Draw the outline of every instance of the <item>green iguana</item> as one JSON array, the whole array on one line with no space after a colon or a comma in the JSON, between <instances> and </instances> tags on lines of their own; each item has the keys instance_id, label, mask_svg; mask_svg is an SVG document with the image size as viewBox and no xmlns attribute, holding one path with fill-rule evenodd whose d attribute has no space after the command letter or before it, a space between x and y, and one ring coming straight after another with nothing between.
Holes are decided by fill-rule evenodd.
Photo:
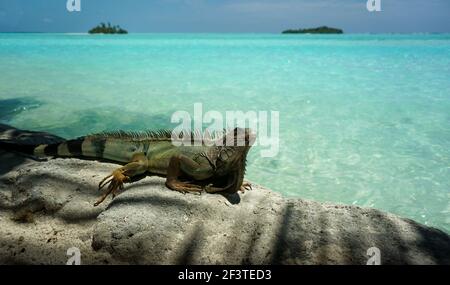
<instances>
[{"instance_id":1,"label":"green iguana","mask_svg":"<svg viewBox=\"0 0 450 285\"><path fill-rule=\"evenodd\" d=\"M230 193L251 189L251 185L243 181L245 170L247 154L255 139L255 135L248 129L235 128L215 138L198 140L194 133L190 139L190 145L174 145L171 131L123 132L125 131L108 132L90 135L59 143L29 146L25 148L15 146L15 150L33 155L37 157L72 157L105 160L125 165L117 169L99 183L99 191L107 185L107 190L93 206L97 206L105 200L108 195L112 193L113 198L117 195L117 191L124 188L124 183L131 183L134 178L145 174L156 175L166 177L166 187L183 193L190 192L200 193L204 191L211 193L223 192ZM183 133L176 138L183 139Z\"/></svg>"}]
</instances>

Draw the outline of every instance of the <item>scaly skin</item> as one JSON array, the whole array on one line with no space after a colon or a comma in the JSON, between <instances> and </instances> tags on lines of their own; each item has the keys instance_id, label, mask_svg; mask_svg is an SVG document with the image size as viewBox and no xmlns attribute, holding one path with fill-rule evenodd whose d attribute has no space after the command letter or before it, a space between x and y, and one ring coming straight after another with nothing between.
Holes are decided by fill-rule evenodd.
<instances>
[{"instance_id":1,"label":"scaly skin","mask_svg":"<svg viewBox=\"0 0 450 285\"><path fill-rule=\"evenodd\" d=\"M105 200L108 195L112 194L113 198L117 195L117 191L124 189L124 183L131 183L134 177L146 174L166 177L166 186L173 190L181 192L200 193L204 191L211 193L224 192L233 193L247 189L251 189L251 185L243 181L245 170L246 156L254 140L254 136L249 129L241 129L237 128L213 140L187 140L194 145L174 145L171 136L171 132L167 131L136 133L117 132L97 134L79 138L52 145L39 145L33 150L33 155L38 156L75 157L113 161L125 165L115 170L99 183L99 190L107 186L107 190L93 206L97 206Z\"/></svg>"}]
</instances>

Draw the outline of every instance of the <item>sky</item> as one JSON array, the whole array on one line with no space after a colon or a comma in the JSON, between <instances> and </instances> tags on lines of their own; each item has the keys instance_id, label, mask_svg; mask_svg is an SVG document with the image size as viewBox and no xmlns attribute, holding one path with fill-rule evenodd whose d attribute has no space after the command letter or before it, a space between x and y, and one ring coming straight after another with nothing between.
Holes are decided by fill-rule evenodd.
<instances>
[{"instance_id":1,"label":"sky","mask_svg":"<svg viewBox=\"0 0 450 285\"><path fill-rule=\"evenodd\" d=\"M423 32L450 33L450 0L380 0L382 12L369 12L366 7L367 0L202 0L80 0L81 12L69 12L66 8L66 0L0 0L0 32L86 32L101 22L109 22L119 24L130 32L149 32L200 33L277 33L290 28L307 28L325 25L342 29L347 33L419 33Z\"/></svg>"}]
</instances>

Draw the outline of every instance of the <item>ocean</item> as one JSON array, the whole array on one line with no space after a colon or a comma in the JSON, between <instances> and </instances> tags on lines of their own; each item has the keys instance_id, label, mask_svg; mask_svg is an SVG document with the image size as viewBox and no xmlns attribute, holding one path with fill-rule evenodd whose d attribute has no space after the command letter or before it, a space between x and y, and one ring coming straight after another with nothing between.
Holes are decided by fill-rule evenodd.
<instances>
[{"instance_id":1,"label":"ocean","mask_svg":"<svg viewBox=\"0 0 450 285\"><path fill-rule=\"evenodd\" d=\"M133 130L172 128L177 126L169 121L176 110L193 113L194 103L203 103L203 111L279 111L279 153L273 157L261 157L258 145L251 151L248 158L247 179L287 196L326 202L351 204L384 210L450 232L450 34L386 35L287 35L265 34L139 34L119 35L51 34L0 34L0 121L24 129L49 131L68 139L90 133L116 129Z\"/></svg>"}]
</instances>

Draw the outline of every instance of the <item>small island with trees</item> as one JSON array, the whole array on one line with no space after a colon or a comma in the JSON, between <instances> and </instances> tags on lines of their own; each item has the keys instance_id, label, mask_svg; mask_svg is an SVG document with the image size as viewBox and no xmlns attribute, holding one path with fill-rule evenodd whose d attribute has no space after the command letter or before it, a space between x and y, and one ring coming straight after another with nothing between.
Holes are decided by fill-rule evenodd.
<instances>
[{"instance_id":1,"label":"small island with trees","mask_svg":"<svg viewBox=\"0 0 450 285\"><path fill-rule=\"evenodd\" d=\"M125 34L129 33L127 31L123 29L118 25L111 26L110 22L106 25L105 23L101 23L101 24L89 30L89 34Z\"/></svg>"},{"instance_id":2,"label":"small island with trees","mask_svg":"<svg viewBox=\"0 0 450 285\"><path fill-rule=\"evenodd\" d=\"M303 29L291 29L283 31L282 34L342 34L344 33L343 30L335 28L327 27L328 26L322 26L322 27Z\"/></svg>"}]
</instances>

